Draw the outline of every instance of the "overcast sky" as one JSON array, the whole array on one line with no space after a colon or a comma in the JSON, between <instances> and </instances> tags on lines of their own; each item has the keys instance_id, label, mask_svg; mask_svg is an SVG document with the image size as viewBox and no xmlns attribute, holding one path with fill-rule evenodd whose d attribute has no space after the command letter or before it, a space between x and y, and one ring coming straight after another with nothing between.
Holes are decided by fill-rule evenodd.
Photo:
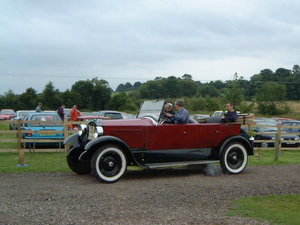
<instances>
[{"instance_id":1,"label":"overcast sky","mask_svg":"<svg viewBox=\"0 0 300 225\"><path fill-rule=\"evenodd\" d=\"M0 95L11 89L16 93L21 93L31 86L40 93L49 81L54 82L54 86L62 91L70 87L77 80L84 80L94 77L107 80L114 90L120 83L151 80L158 76L181 76L186 73L191 74L194 80L207 81L232 79L235 72L247 79L262 69L269 68L274 71L280 67L291 69L296 64L300 64L300 1L284 0L211 0L207 1L191 0L129 0L98 1L26 0L0 0Z\"/></svg>"}]
</instances>

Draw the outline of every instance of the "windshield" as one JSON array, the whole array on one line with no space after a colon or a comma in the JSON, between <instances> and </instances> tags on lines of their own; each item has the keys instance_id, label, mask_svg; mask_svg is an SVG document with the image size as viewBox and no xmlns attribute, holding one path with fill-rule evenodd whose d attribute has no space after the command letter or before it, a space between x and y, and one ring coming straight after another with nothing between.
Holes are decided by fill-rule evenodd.
<instances>
[{"instance_id":1,"label":"windshield","mask_svg":"<svg viewBox=\"0 0 300 225\"><path fill-rule=\"evenodd\" d=\"M13 115L14 113L14 111L12 110L1 110L0 114L3 115Z\"/></svg>"},{"instance_id":2,"label":"windshield","mask_svg":"<svg viewBox=\"0 0 300 225\"><path fill-rule=\"evenodd\" d=\"M160 114L163 108L165 100L151 100L147 101L144 101L137 116L137 118L141 118L147 116L151 116L158 120L160 116Z\"/></svg>"},{"instance_id":3,"label":"windshield","mask_svg":"<svg viewBox=\"0 0 300 225\"><path fill-rule=\"evenodd\" d=\"M30 111L26 112L27 111L20 111L22 112L18 112L18 117L22 118L23 120L25 116L30 113Z\"/></svg>"},{"instance_id":4,"label":"windshield","mask_svg":"<svg viewBox=\"0 0 300 225\"><path fill-rule=\"evenodd\" d=\"M62 121L60 117L58 115L54 114L48 114L50 115L45 114L43 115L34 115L29 119L33 121L50 122L60 122ZM56 127L61 126L63 125L57 124L45 124L41 125L37 123L33 123L29 125L35 127L43 126Z\"/></svg>"},{"instance_id":5,"label":"windshield","mask_svg":"<svg viewBox=\"0 0 300 225\"><path fill-rule=\"evenodd\" d=\"M103 116L111 118L112 119L123 119L121 114L119 113L105 113L105 115Z\"/></svg>"},{"instance_id":6,"label":"windshield","mask_svg":"<svg viewBox=\"0 0 300 225\"><path fill-rule=\"evenodd\" d=\"M300 131L300 123L298 122L284 122L282 125L283 131L290 132L296 132ZM295 128L289 127L288 128L284 126L295 126Z\"/></svg>"}]
</instances>

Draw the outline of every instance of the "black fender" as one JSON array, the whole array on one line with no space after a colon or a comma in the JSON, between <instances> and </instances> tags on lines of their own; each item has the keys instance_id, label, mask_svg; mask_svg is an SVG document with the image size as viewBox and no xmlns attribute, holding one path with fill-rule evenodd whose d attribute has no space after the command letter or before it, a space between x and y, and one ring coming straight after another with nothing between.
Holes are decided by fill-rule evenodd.
<instances>
[{"instance_id":1,"label":"black fender","mask_svg":"<svg viewBox=\"0 0 300 225\"><path fill-rule=\"evenodd\" d=\"M229 143L235 141L241 142L245 147L247 151L248 155L254 155L253 150L253 146L251 142L244 137L242 136L232 136L226 139L220 144L218 148L219 150L219 156L220 158L224 149L227 145Z\"/></svg>"},{"instance_id":2,"label":"black fender","mask_svg":"<svg viewBox=\"0 0 300 225\"><path fill-rule=\"evenodd\" d=\"M87 144L84 148L84 152L80 157L80 158L83 157L84 154L88 154L91 157L93 154L98 148L98 147L102 146L106 144L113 144L118 146L123 149L127 157L127 159L131 162L135 162L133 163L138 164L134 158L129 146L122 140L116 137L112 136L101 136L97 138L92 140L89 142Z\"/></svg>"},{"instance_id":3,"label":"black fender","mask_svg":"<svg viewBox=\"0 0 300 225\"><path fill-rule=\"evenodd\" d=\"M79 140L79 135L80 134L76 133L72 135L67 137L64 141L64 145L69 144L67 143L71 143L73 147L73 148L77 148L81 147L78 138Z\"/></svg>"}]
</instances>

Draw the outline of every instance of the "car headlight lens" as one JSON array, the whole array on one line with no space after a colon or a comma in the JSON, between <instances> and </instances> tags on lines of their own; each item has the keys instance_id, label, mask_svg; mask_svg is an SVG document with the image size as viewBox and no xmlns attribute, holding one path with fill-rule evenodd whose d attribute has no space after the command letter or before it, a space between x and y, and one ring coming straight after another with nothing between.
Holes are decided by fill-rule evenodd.
<instances>
[{"instance_id":1,"label":"car headlight lens","mask_svg":"<svg viewBox=\"0 0 300 225\"><path fill-rule=\"evenodd\" d=\"M300 140L300 137L295 137L295 140Z\"/></svg>"},{"instance_id":2,"label":"car headlight lens","mask_svg":"<svg viewBox=\"0 0 300 225\"><path fill-rule=\"evenodd\" d=\"M88 138L90 140L97 138L99 136L103 135L103 128L100 126L89 125L88 129L89 127L89 131Z\"/></svg>"},{"instance_id":3,"label":"car headlight lens","mask_svg":"<svg viewBox=\"0 0 300 225\"><path fill-rule=\"evenodd\" d=\"M275 140L275 137L272 137L272 140Z\"/></svg>"},{"instance_id":4,"label":"car headlight lens","mask_svg":"<svg viewBox=\"0 0 300 225\"><path fill-rule=\"evenodd\" d=\"M101 127L96 127L96 129L93 135L94 138L98 138L96 137L103 135L103 128Z\"/></svg>"},{"instance_id":5,"label":"car headlight lens","mask_svg":"<svg viewBox=\"0 0 300 225\"><path fill-rule=\"evenodd\" d=\"M81 124L78 131L79 136L82 136L83 133L87 127L85 124Z\"/></svg>"}]
</instances>

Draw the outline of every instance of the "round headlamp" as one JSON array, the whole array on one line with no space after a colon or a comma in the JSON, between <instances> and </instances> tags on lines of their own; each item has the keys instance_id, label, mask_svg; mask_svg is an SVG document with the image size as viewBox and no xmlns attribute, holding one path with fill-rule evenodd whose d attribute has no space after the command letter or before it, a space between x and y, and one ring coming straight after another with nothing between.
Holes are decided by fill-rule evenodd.
<instances>
[{"instance_id":1,"label":"round headlamp","mask_svg":"<svg viewBox=\"0 0 300 225\"><path fill-rule=\"evenodd\" d=\"M78 131L79 136L81 136L86 129L88 127L84 124L81 124Z\"/></svg>"}]
</instances>

